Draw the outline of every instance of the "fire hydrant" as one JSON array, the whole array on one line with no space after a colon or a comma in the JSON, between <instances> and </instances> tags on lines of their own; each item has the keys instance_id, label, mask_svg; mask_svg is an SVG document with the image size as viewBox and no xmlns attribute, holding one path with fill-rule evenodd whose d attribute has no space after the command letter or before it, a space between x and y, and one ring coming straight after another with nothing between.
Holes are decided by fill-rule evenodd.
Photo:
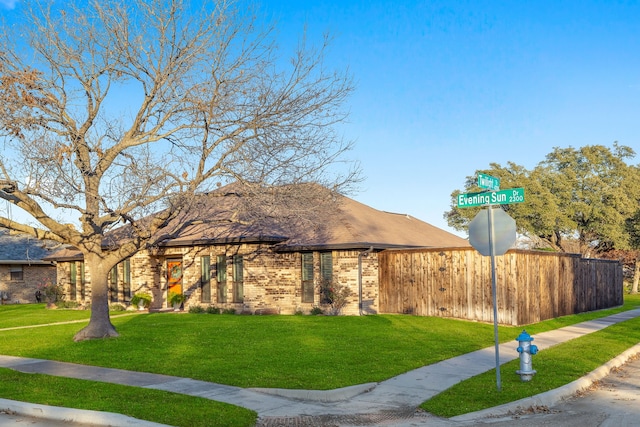
<instances>
[{"instance_id":1,"label":"fire hydrant","mask_svg":"<svg viewBox=\"0 0 640 427\"><path fill-rule=\"evenodd\" d=\"M522 381L530 381L537 371L532 369L532 358L531 356L536 354L538 350L537 346L532 344L533 339L524 329L523 331L516 340L519 341L519 346L517 350L520 355L520 369L516 373L520 375Z\"/></svg>"}]
</instances>

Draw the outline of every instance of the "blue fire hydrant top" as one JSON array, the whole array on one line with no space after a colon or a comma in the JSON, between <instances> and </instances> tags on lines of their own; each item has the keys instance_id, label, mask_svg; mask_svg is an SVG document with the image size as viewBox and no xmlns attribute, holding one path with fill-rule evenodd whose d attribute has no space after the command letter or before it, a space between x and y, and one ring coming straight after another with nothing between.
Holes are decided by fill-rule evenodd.
<instances>
[{"instance_id":1,"label":"blue fire hydrant top","mask_svg":"<svg viewBox=\"0 0 640 427\"><path fill-rule=\"evenodd\" d=\"M522 333L515 339L518 341L530 342L534 340L526 331L527 330L523 330Z\"/></svg>"}]
</instances>

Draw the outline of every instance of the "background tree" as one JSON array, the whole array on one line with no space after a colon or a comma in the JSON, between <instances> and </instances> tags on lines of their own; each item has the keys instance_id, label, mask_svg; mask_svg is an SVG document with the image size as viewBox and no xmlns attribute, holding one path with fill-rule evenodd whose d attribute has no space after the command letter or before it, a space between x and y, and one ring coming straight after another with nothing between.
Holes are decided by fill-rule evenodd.
<instances>
[{"instance_id":1,"label":"background tree","mask_svg":"<svg viewBox=\"0 0 640 427\"><path fill-rule=\"evenodd\" d=\"M521 187L525 188L525 203L506 205L500 207L515 218L519 234L527 236L535 247L554 247L560 251L561 237L566 228L562 224L562 217L558 211L558 206L555 195L544 184L545 178L541 169L537 168L532 171L528 171L522 166L509 162L505 167L492 162L489 169L475 171L475 175L467 177L464 191L457 190L452 193L451 211L444 213L449 225L460 231L466 231L469 223L483 207L458 209L457 204L457 195L461 193L487 191L477 186L477 174L481 172L500 178L500 187L504 189Z\"/></svg>"},{"instance_id":2,"label":"background tree","mask_svg":"<svg viewBox=\"0 0 640 427\"><path fill-rule=\"evenodd\" d=\"M636 155L631 148L615 143L612 149L600 145L588 146L577 149L571 147L564 149L557 148L548 155L542 166L548 174L548 185L554 185L552 190L559 202L559 209L568 220L577 236L581 253L587 256L610 248L629 249L629 237L625 230L625 221L636 211L640 197L640 186L638 182L638 169L625 163Z\"/></svg>"},{"instance_id":3,"label":"background tree","mask_svg":"<svg viewBox=\"0 0 640 427\"><path fill-rule=\"evenodd\" d=\"M318 48L306 48L305 40L287 61L280 59L271 26L261 27L255 12L231 1L129 0L99 0L62 2L20 2L23 15L18 26L4 25L0 50L0 127L4 141L0 162L0 197L26 211L34 219L20 223L8 213L0 218L0 226L69 244L80 250L92 277L92 310L90 324L75 336L76 340L118 335L109 318L107 276L112 267L141 248L152 247L181 224L180 218L198 193L235 180L248 191L294 183L315 182L341 192L358 179L358 167L336 167L352 144L341 139L335 126L345 119L344 103L354 87L348 74L325 69L323 60L328 43L326 37ZM127 230L126 243L110 247L104 235L114 229Z\"/></svg>"},{"instance_id":4,"label":"background tree","mask_svg":"<svg viewBox=\"0 0 640 427\"><path fill-rule=\"evenodd\" d=\"M575 241L579 252L586 256L613 248L626 249L630 247L629 235L625 228L625 222L636 210L640 199L639 168L626 163L636 155L631 148L615 144L610 148L599 145L577 148L556 148L531 171L510 162L506 168L493 163L489 169L480 171L501 178L501 188L525 187L525 203L501 206L515 219L520 233L528 235L537 245L544 244L560 251L567 249L567 241ZM473 210L456 208L456 196L460 191L452 193L452 210L444 214L449 224L459 230L464 230L475 214ZM465 192L481 190L475 186L476 176L467 178Z\"/></svg>"}]
</instances>

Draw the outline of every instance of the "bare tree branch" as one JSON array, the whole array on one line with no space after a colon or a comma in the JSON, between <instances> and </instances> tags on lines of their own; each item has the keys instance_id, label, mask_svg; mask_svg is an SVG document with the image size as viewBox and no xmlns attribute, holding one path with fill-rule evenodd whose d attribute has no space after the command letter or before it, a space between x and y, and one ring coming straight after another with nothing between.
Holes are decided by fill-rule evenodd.
<instances>
[{"instance_id":1,"label":"bare tree branch","mask_svg":"<svg viewBox=\"0 0 640 427\"><path fill-rule=\"evenodd\" d=\"M21 27L4 26L0 46L0 135L4 143L0 160L0 198L26 210L42 228L15 223L11 218L0 218L0 225L36 236L71 244L81 250L92 273L92 321L82 337L106 336L116 334L108 319L106 276L112 265L190 224L184 214L200 195L221 183L242 182L246 191L257 194L271 187L297 183L319 183L337 192L359 181L359 168L344 157L353 144L342 139L336 127L347 118L345 105L354 87L348 72L328 70L323 62L331 39L325 37L318 47L308 46L304 37L288 62L283 60L273 37L273 26L256 21L256 13L228 0L189 2L174 0L144 1L99 0L60 2L34 0L25 4ZM106 238L108 232L127 232L127 244L116 246ZM246 213L231 216L247 222L259 218ZM72 212L80 227L69 227L68 212Z\"/></svg>"}]
</instances>

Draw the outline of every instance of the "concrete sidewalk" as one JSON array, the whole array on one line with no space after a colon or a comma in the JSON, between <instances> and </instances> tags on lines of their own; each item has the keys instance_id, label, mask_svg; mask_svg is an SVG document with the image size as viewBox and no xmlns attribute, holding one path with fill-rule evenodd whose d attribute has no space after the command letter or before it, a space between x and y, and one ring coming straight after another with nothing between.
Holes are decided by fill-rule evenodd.
<instances>
[{"instance_id":1,"label":"concrete sidewalk","mask_svg":"<svg viewBox=\"0 0 640 427\"><path fill-rule=\"evenodd\" d=\"M416 413L416 406L461 381L495 368L495 353L494 346L417 369L379 383L372 383L326 391L251 388L247 389L185 378L81 365L55 361L5 356L0 356L0 366L23 372L44 374L113 383L168 391L207 398L251 409L258 413L260 426L304 425L300 419L307 419L310 425L323 425L313 423L314 419L330 421L334 425L347 425L365 420L370 424L381 424L393 421L393 425L416 425L445 426L464 425L475 417L486 416L489 412L470 414L449 421L426 414ZM602 329L619 322L640 316L640 309L629 311L547 332L533 335L537 346L540 350ZM563 399L586 386L582 382L554 391L530 398L534 402ZM518 342L514 341L500 345L499 349L501 365L516 358ZM504 414L513 408L527 406L527 402L519 401L499 408ZM131 424L127 424L121 419L118 424L99 424L94 421L95 425L146 425L138 420L131 419ZM640 351L640 347L633 347L627 357ZM65 420L75 421L67 411ZM43 417L47 416L46 409L40 408ZM51 418L56 416L55 411L50 411ZM8 407L16 412L21 409ZM626 359L614 363L623 364ZM0 407L4 407L6 403L0 402Z\"/></svg>"}]
</instances>

